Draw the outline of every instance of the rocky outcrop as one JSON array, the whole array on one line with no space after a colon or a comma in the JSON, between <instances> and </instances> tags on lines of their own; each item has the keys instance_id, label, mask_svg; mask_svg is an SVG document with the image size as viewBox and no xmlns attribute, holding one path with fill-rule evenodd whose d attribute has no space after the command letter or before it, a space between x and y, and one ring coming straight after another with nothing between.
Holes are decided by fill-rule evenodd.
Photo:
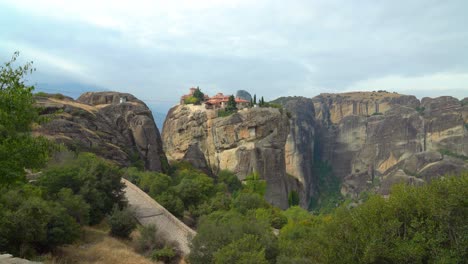
<instances>
[{"instance_id":1,"label":"rocky outcrop","mask_svg":"<svg viewBox=\"0 0 468 264\"><path fill-rule=\"evenodd\" d=\"M342 187L342 193L354 197L364 190L375 189L384 194L388 194L391 184L402 181L416 184L449 173L455 173L468 168L465 158L468 154L468 129L464 123L464 103L452 97L423 98L421 102L414 97L384 92L360 92L345 94L323 94L312 99L317 110L317 134L321 145L319 149L321 158L330 163L335 174L343 180Z\"/></svg>"},{"instance_id":2,"label":"rocky outcrop","mask_svg":"<svg viewBox=\"0 0 468 264\"><path fill-rule=\"evenodd\" d=\"M129 181L122 179L122 181L125 185L125 196L128 202L128 205L135 211L135 216L139 223L145 226L150 225L156 226L157 236L162 235L166 240L176 244L177 248L181 251L182 255L186 256L190 253L190 249L189 245L191 240L197 233L187 226L168 211L147 194Z\"/></svg>"},{"instance_id":3,"label":"rocky outcrop","mask_svg":"<svg viewBox=\"0 0 468 264\"><path fill-rule=\"evenodd\" d=\"M218 117L216 110L206 110L203 106L187 105L177 105L170 110L167 116L162 133L165 151L170 161L185 160L191 161L197 167L207 165L215 174L221 170L226 169L232 171L242 180L249 174L257 171L267 182L266 200L282 208L286 208L288 204L287 199L289 191L297 187L290 183L286 174L285 157L285 146L289 132L289 120L286 113L274 108L256 108L244 109L227 117Z\"/></svg>"},{"instance_id":4,"label":"rocky outcrop","mask_svg":"<svg viewBox=\"0 0 468 264\"><path fill-rule=\"evenodd\" d=\"M162 146L161 138L150 111L146 105L132 95L123 93L111 92L95 92L82 94L76 101L70 98L53 96L47 97L36 97L37 105L41 110L42 115L50 119L50 121L36 127L33 133L43 135L67 146L72 150L89 151L124 166L136 165L141 162L146 169L154 171L165 171L167 167L167 161Z\"/></svg>"},{"instance_id":5,"label":"rocky outcrop","mask_svg":"<svg viewBox=\"0 0 468 264\"><path fill-rule=\"evenodd\" d=\"M307 209L310 199L316 190L317 180L313 172L314 158L315 134L315 112L312 100L302 97L281 97L273 102L282 105L289 117L289 131L285 147L285 151L286 173L298 181L297 190L299 190L300 205Z\"/></svg>"},{"instance_id":6,"label":"rocky outcrop","mask_svg":"<svg viewBox=\"0 0 468 264\"><path fill-rule=\"evenodd\" d=\"M35 262L24 259L14 257L10 254L0 254L0 263L5 264L40 264L43 262Z\"/></svg>"}]
</instances>

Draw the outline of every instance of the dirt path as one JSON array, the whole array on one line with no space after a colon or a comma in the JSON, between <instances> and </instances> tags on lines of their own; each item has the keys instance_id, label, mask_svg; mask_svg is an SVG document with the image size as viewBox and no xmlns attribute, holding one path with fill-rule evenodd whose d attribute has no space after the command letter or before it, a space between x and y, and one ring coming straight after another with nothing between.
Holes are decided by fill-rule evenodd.
<instances>
[{"instance_id":1,"label":"dirt path","mask_svg":"<svg viewBox=\"0 0 468 264\"><path fill-rule=\"evenodd\" d=\"M196 232L187 226L159 204L148 195L136 186L123 178L123 181L126 186L125 190L127 199L131 207L135 210L138 221L143 225L153 224L157 227L158 231L164 234L168 240L177 242L181 251L186 255L190 252L189 245L190 239L196 235Z\"/></svg>"}]
</instances>

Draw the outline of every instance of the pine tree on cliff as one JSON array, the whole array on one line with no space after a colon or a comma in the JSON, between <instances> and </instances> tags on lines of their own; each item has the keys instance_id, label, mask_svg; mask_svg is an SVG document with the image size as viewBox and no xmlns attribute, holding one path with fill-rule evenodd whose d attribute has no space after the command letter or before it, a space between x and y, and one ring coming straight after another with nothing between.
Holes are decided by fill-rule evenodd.
<instances>
[{"instance_id":1,"label":"pine tree on cliff","mask_svg":"<svg viewBox=\"0 0 468 264\"><path fill-rule=\"evenodd\" d=\"M203 94L199 88L198 86L197 89L194 91L193 96L194 97L197 99L197 103L195 104L199 104L203 102L204 100L204 92Z\"/></svg>"},{"instance_id":2,"label":"pine tree on cliff","mask_svg":"<svg viewBox=\"0 0 468 264\"><path fill-rule=\"evenodd\" d=\"M233 95L231 95L228 100L227 105L225 109L226 112L236 112L237 110L237 102L236 104L235 99Z\"/></svg>"}]
</instances>

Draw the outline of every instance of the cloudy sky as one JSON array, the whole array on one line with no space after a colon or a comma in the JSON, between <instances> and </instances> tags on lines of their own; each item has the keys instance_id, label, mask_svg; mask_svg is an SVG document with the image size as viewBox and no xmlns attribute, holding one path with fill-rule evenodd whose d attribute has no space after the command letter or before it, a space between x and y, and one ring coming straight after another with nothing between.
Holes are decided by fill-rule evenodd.
<instances>
[{"instance_id":1,"label":"cloudy sky","mask_svg":"<svg viewBox=\"0 0 468 264\"><path fill-rule=\"evenodd\" d=\"M29 79L41 90L74 95L92 89L105 89L132 93L147 102L153 109L164 113L190 86L197 86L210 95L217 92L232 93L239 89L244 89L270 100L280 96L299 95L311 97L324 92L340 92L358 90L385 90L422 96L452 95L460 98L468 96L468 0L394 0L390 1L362 0L290 0L286 1L266 0L145 0L120 1L94 0L67 1L55 0L0 0L0 59L4 62L16 51L20 51L22 60L33 60L37 70Z\"/></svg>"}]
</instances>

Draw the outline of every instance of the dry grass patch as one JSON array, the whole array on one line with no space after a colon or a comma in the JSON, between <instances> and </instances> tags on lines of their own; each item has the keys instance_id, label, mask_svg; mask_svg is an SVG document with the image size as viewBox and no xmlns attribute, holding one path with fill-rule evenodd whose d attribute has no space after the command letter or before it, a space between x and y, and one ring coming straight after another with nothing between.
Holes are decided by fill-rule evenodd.
<instances>
[{"instance_id":1,"label":"dry grass patch","mask_svg":"<svg viewBox=\"0 0 468 264\"><path fill-rule=\"evenodd\" d=\"M131 246L131 241L125 241L110 237L105 227L84 227L81 239L78 243L57 249L53 254L45 257L44 263L55 264L83 263L84 264L116 264L121 263L150 264L156 263L136 253Z\"/></svg>"}]
</instances>

